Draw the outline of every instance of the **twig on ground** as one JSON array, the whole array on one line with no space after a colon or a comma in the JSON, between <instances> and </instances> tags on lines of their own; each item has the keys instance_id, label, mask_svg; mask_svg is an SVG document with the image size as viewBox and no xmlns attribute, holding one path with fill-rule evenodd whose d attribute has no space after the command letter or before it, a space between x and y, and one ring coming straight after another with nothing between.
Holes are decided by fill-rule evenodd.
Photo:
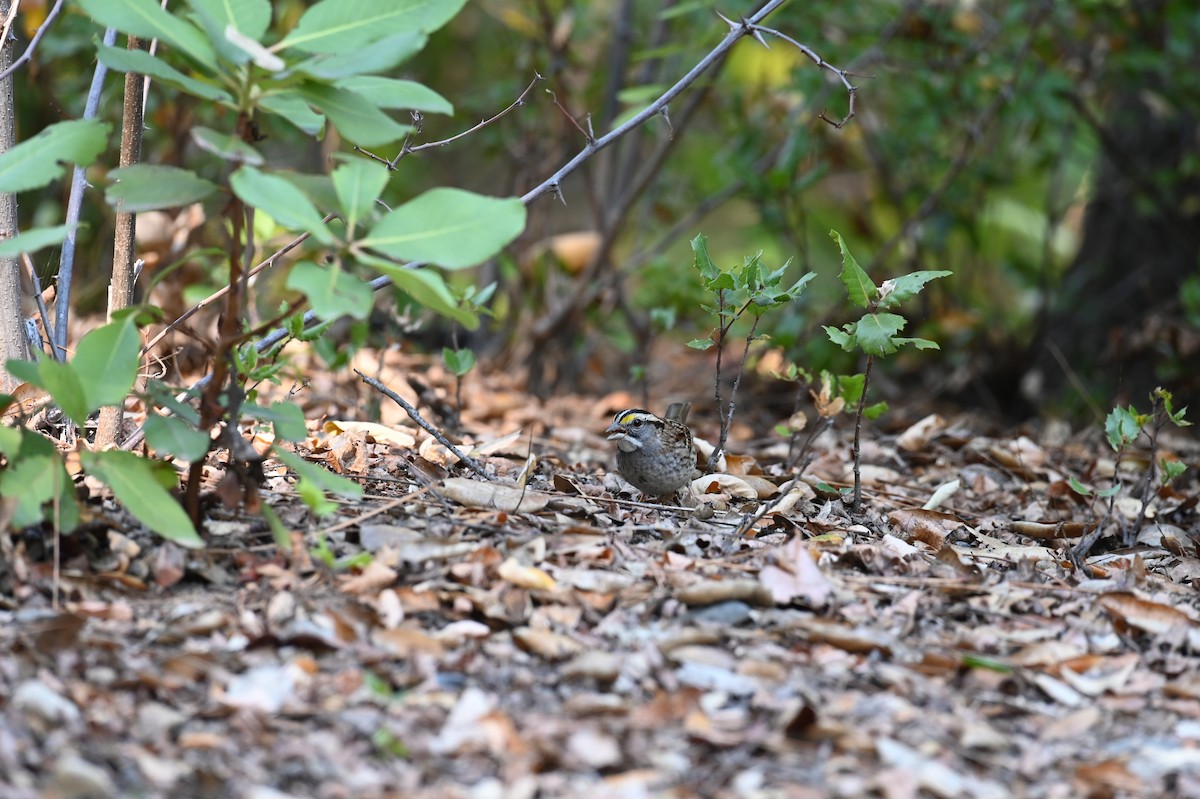
<instances>
[{"instance_id":1,"label":"twig on ground","mask_svg":"<svg viewBox=\"0 0 1200 799\"><path fill-rule=\"evenodd\" d=\"M438 429L423 418L416 409L402 397L379 381L366 375L356 368L355 373L367 384L379 391L402 407L414 422L429 433L470 469L482 477L490 481L495 479L492 475L488 474L482 465L459 449Z\"/></svg>"}]
</instances>

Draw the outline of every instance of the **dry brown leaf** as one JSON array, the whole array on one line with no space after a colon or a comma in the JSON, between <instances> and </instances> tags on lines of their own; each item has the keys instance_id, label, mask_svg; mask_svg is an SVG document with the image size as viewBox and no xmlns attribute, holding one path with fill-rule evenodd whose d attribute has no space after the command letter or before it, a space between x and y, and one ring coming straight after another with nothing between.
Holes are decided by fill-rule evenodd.
<instances>
[{"instance_id":1,"label":"dry brown leaf","mask_svg":"<svg viewBox=\"0 0 1200 799\"><path fill-rule=\"evenodd\" d=\"M322 427L323 432L332 434L349 433L364 433L376 442L390 446L404 448L416 446L416 436L408 430L389 426L377 423L346 420L327 420Z\"/></svg>"},{"instance_id":2,"label":"dry brown leaf","mask_svg":"<svg viewBox=\"0 0 1200 799\"><path fill-rule=\"evenodd\" d=\"M443 481L437 492L445 497L466 507L501 510L507 512L536 512L544 509L553 496L536 491L463 478L450 477Z\"/></svg>"},{"instance_id":3,"label":"dry brown leaf","mask_svg":"<svg viewBox=\"0 0 1200 799\"><path fill-rule=\"evenodd\" d=\"M341 582L341 588L344 592L355 595L375 594L384 588L394 585L399 575L395 570L381 563L377 560L371 560L360 574L343 578Z\"/></svg>"},{"instance_id":4,"label":"dry brown leaf","mask_svg":"<svg viewBox=\"0 0 1200 799\"><path fill-rule=\"evenodd\" d=\"M899 448L907 452L913 452L926 449L932 439L946 429L946 420L940 415L935 413L927 416L905 430L896 438L896 443Z\"/></svg>"},{"instance_id":5,"label":"dry brown leaf","mask_svg":"<svg viewBox=\"0 0 1200 799\"><path fill-rule=\"evenodd\" d=\"M536 655L546 660L555 661L561 660L576 654L583 650L583 645L570 637L547 630L522 627L513 631L513 641L523 650Z\"/></svg>"},{"instance_id":6,"label":"dry brown leaf","mask_svg":"<svg viewBox=\"0 0 1200 799\"><path fill-rule=\"evenodd\" d=\"M1189 616L1176 608L1159 603L1144 600L1130 593L1122 592L1113 592L1101 596L1096 602L1115 620L1131 627L1154 634L1162 635L1175 629L1192 627L1195 623Z\"/></svg>"},{"instance_id":7,"label":"dry brown leaf","mask_svg":"<svg viewBox=\"0 0 1200 799\"><path fill-rule=\"evenodd\" d=\"M522 565L514 558L510 557L501 564L498 570L498 575L507 582L516 586L533 590L551 591L557 587L555 580L543 570L535 567Z\"/></svg>"},{"instance_id":8,"label":"dry brown leaf","mask_svg":"<svg viewBox=\"0 0 1200 799\"><path fill-rule=\"evenodd\" d=\"M792 538L784 548L775 554L775 564L764 567L759 574L759 581L769 589L776 604L787 604L799 598L816 607L824 605L832 591L832 586L818 566L812 552L800 537Z\"/></svg>"}]
</instances>

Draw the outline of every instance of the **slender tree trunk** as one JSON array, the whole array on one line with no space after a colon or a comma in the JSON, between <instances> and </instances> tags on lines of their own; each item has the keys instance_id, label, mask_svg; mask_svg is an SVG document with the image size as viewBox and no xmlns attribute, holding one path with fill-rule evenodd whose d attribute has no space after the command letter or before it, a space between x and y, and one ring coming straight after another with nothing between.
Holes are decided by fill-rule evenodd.
<instances>
[{"instance_id":1,"label":"slender tree trunk","mask_svg":"<svg viewBox=\"0 0 1200 799\"><path fill-rule=\"evenodd\" d=\"M15 388L17 382L4 368L4 363L11 359L28 359L29 351L24 329L21 295L20 262L18 258L0 258L0 391L8 392ZM0 80L0 153L8 152L15 144L15 113L12 75ZM15 194L0 193L0 240L10 239L18 233L17 203ZM0 42L0 70L7 69L12 62L12 42ZM6 17L10 7L10 0L0 0L0 18Z\"/></svg>"},{"instance_id":2,"label":"slender tree trunk","mask_svg":"<svg viewBox=\"0 0 1200 799\"><path fill-rule=\"evenodd\" d=\"M115 217L115 237L113 267L109 290L108 319L112 319L114 312L131 306L133 298L133 270L135 255L136 214L119 210ZM125 77L120 164L122 168L137 164L140 160L143 129L145 77L131 71ZM98 449L111 448L122 438L123 406L101 408L95 443ZM146 43L132 36L128 40L128 49L145 49Z\"/></svg>"}]
</instances>

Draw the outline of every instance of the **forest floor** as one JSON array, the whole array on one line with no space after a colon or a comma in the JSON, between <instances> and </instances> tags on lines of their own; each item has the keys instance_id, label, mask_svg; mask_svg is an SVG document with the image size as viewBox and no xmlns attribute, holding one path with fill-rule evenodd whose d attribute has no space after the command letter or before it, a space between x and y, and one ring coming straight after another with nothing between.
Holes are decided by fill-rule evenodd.
<instances>
[{"instance_id":1,"label":"forest floor","mask_svg":"<svg viewBox=\"0 0 1200 799\"><path fill-rule=\"evenodd\" d=\"M366 494L317 519L299 499L288 471L268 460L263 495L292 532L290 552L254 516L213 508L204 550L187 551L145 532L97 493L87 527L64 540L58 570L44 534L0 534L0 791L8 799L110 797L533 799L537 797L807 799L811 797L1200 797L1200 571L1196 439L1187 430L1160 437L1158 454L1190 466L1176 483L1153 494L1141 531L1145 449L1116 460L1098 425L1075 436L1058 424L998 432L969 415L929 415L898 403L887 419L864 426L862 510L833 488L851 483L852 419L845 415L813 441L801 479L790 482L787 440L743 419L730 438L729 478L699 480L679 506L644 503L613 471L614 452L602 432L615 411L643 403L626 393L537 402L504 375L471 375L463 388L462 436L497 481L476 477L383 399L383 427L357 427L380 397L365 386L318 377L300 394L313 434L297 451L361 483ZM454 402L454 385L439 369L392 352L364 367L439 422ZM696 436L715 443L717 426L701 396L693 399ZM1103 534L1079 565L1069 548L1098 523ZM1112 503L1071 490L1071 478L1097 491L1121 482Z\"/></svg>"}]
</instances>

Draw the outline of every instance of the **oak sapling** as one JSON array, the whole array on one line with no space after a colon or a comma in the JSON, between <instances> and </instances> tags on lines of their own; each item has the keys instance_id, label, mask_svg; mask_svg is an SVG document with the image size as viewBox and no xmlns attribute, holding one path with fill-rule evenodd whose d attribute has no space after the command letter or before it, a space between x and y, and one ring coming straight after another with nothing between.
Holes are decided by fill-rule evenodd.
<instances>
[{"instance_id":1,"label":"oak sapling","mask_svg":"<svg viewBox=\"0 0 1200 799\"><path fill-rule=\"evenodd\" d=\"M718 325L707 337L690 341L688 346L700 350L716 347L715 399L721 421L719 442L708 459L707 467L710 471L718 461L726 443L735 409L736 394L742 378L752 342L762 316L769 310L780 307L798 298L815 273L807 273L789 287L784 287L783 278L790 265L790 260L776 270L771 270L763 264L761 251L745 258L741 266L723 270L714 263L708 253L706 238L699 234L690 242L695 255L694 264L701 277L703 288L715 296L716 304L703 306L704 310L716 315ZM734 324L748 313L752 319L730 391L728 402L724 401L722 391L723 345Z\"/></svg>"},{"instance_id":2,"label":"oak sapling","mask_svg":"<svg viewBox=\"0 0 1200 799\"><path fill-rule=\"evenodd\" d=\"M899 335L907 323L905 317L887 311L898 309L901 303L920 293L929 281L953 274L945 270L921 270L885 281L877 287L849 251L840 234L832 229L829 234L839 244L843 266L840 276L851 304L866 311L859 319L840 328L825 326L826 335L846 352L861 352L866 355L862 389L858 399L853 447L854 489L852 509L857 512L861 506L860 444L862 420L867 413L866 401L871 372L875 359L889 355L907 345L922 349L939 349L938 344L925 338L905 337Z\"/></svg>"}]
</instances>

